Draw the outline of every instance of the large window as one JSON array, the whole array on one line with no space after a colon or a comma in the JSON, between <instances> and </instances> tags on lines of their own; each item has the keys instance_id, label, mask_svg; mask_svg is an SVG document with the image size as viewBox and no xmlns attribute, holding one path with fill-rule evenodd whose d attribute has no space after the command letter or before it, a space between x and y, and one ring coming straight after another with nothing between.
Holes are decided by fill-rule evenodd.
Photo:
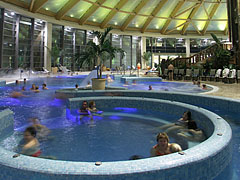
<instances>
[{"instance_id":1,"label":"large window","mask_svg":"<svg viewBox=\"0 0 240 180\"><path fill-rule=\"evenodd\" d=\"M125 52L125 55L123 59L122 64L124 64L125 65L126 69L130 69L131 67L132 54L131 49L132 51L132 46L131 37L129 36L123 36L122 44L122 48Z\"/></svg>"},{"instance_id":2,"label":"large window","mask_svg":"<svg viewBox=\"0 0 240 180\"><path fill-rule=\"evenodd\" d=\"M114 34L112 36L112 44L114 47L121 48L122 46L122 39L120 35ZM112 68L116 68L116 66L120 66L121 64L120 65L121 61L121 57L119 53L118 53L115 58L112 59Z\"/></svg>"},{"instance_id":3,"label":"large window","mask_svg":"<svg viewBox=\"0 0 240 180\"><path fill-rule=\"evenodd\" d=\"M64 42L63 40L64 44L63 46L64 48L64 53L63 66L67 66L65 67L70 68L72 67L74 54L75 49L74 45L75 37L75 31L74 29L69 27L65 27L64 30Z\"/></svg>"},{"instance_id":4,"label":"large window","mask_svg":"<svg viewBox=\"0 0 240 180\"><path fill-rule=\"evenodd\" d=\"M32 29L31 19L26 17L20 17L19 28L19 52L18 61L19 67L24 68L28 68L30 67L30 63L31 43L31 27Z\"/></svg>"},{"instance_id":5,"label":"large window","mask_svg":"<svg viewBox=\"0 0 240 180\"><path fill-rule=\"evenodd\" d=\"M53 24L55 25L52 26L52 53L54 53L53 51L58 52L60 52L63 48L63 26ZM59 56L56 60L55 58L57 57L52 57L52 63L51 61L52 67L53 67L62 62L60 62L60 58ZM63 58L62 56L61 58Z\"/></svg>"},{"instance_id":6,"label":"large window","mask_svg":"<svg viewBox=\"0 0 240 180\"><path fill-rule=\"evenodd\" d=\"M35 19L34 24L34 35L33 39L34 41L33 52L34 50L33 56L33 60L34 64L33 66L35 70L42 70L42 67L44 67L44 42L45 30L44 32L45 23L43 21Z\"/></svg>"},{"instance_id":7,"label":"large window","mask_svg":"<svg viewBox=\"0 0 240 180\"><path fill-rule=\"evenodd\" d=\"M0 68L15 68L15 57L16 53L15 52L16 34L17 27L16 26L17 15L15 13L5 10L4 16L2 16L0 17L4 19L3 26L3 43L2 62L2 67ZM4 11L3 9L0 11Z\"/></svg>"},{"instance_id":8,"label":"large window","mask_svg":"<svg viewBox=\"0 0 240 180\"><path fill-rule=\"evenodd\" d=\"M132 39L132 66L136 67L137 63L141 61L141 57L140 44L141 39L142 38L138 37L133 36Z\"/></svg>"}]
</instances>

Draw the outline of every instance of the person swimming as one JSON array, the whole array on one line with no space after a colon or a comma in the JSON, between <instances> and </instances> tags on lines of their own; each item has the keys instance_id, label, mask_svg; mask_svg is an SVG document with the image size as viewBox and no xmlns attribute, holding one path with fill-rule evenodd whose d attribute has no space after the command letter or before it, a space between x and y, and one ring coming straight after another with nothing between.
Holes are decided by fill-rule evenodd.
<instances>
[{"instance_id":1,"label":"person swimming","mask_svg":"<svg viewBox=\"0 0 240 180\"><path fill-rule=\"evenodd\" d=\"M31 126L31 127L26 128L26 130L24 132L24 136L22 140L20 142L18 146L21 150L20 154L27 155L27 156L38 157L41 155L41 152L39 143L36 137L37 132L35 128ZM16 154L12 157L17 157L20 155L18 154Z\"/></svg>"},{"instance_id":2,"label":"person swimming","mask_svg":"<svg viewBox=\"0 0 240 180\"><path fill-rule=\"evenodd\" d=\"M42 85L42 89L45 90L47 90L48 89L46 83L43 83Z\"/></svg>"},{"instance_id":3,"label":"person swimming","mask_svg":"<svg viewBox=\"0 0 240 180\"><path fill-rule=\"evenodd\" d=\"M35 117L34 118L30 118L30 122L32 123L32 127L34 127L36 129L37 133L36 138L39 139L43 139L47 138L48 134L49 136L50 131L47 127L41 124L39 119Z\"/></svg>"},{"instance_id":4,"label":"person swimming","mask_svg":"<svg viewBox=\"0 0 240 180\"><path fill-rule=\"evenodd\" d=\"M149 89L147 90L153 90L152 86L150 85L149 84Z\"/></svg>"}]
</instances>

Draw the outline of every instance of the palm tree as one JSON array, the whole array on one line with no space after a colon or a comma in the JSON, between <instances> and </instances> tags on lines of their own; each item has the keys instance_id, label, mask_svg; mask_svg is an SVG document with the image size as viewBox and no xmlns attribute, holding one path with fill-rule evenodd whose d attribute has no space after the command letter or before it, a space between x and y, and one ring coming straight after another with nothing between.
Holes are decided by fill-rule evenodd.
<instances>
[{"instance_id":1,"label":"palm tree","mask_svg":"<svg viewBox=\"0 0 240 180\"><path fill-rule=\"evenodd\" d=\"M142 57L144 60L147 66L148 64L148 63L152 55L152 53L148 51L149 52L144 52L142 56Z\"/></svg>"},{"instance_id":2,"label":"palm tree","mask_svg":"<svg viewBox=\"0 0 240 180\"><path fill-rule=\"evenodd\" d=\"M214 40L215 41L217 46L213 57L212 60L213 60L212 63L212 67L216 68L217 69L223 69L225 66L228 67L230 59L231 59L231 54L229 50L224 49L222 44L215 34L211 33L211 35Z\"/></svg>"},{"instance_id":3,"label":"palm tree","mask_svg":"<svg viewBox=\"0 0 240 180\"><path fill-rule=\"evenodd\" d=\"M102 78L102 65L107 59L111 59L115 57L116 53L121 53L121 56L124 56L124 50L120 49L122 48L113 47L110 41L107 37L107 36L109 33L113 28L112 27L108 27L104 32L96 31L95 31L91 34L95 35L96 39L97 42L90 41L87 43L85 51L77 55L75 60L78 61L78 62L81 68L84 64L87 64L89 66L93 66L95 63L98 67L98 77L96 78Z\"/></svg>"}]
</instances>

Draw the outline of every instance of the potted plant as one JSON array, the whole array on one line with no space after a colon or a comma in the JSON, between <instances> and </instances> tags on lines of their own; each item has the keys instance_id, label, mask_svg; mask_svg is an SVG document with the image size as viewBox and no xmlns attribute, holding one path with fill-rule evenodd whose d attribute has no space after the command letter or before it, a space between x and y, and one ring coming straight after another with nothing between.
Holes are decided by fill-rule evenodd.
<instances>
[{"instance_id":1,"label":"potted plant","mask_svg":"<svg viewBox=\"0 0 240 180\"><path fill-rule=\"evenodd\" d=\"M112 27L108 27L104 32L97 31L93 31L92 33L95 37L95 42L91 41L88 42L84 51L76 56L76 60L78 61L81 67L85 64L91 65L97 65L97 78L92 79L92 89L96 90L100 90L105 89L105 81L107 80L102 78L102 64L103 66L105 60L114 58L117 52L121 53L122 57L124 56L124 50L120 49L122 48L113 47L110 41L107 37L107 36L112 29Z\"/></svg>"}]
</instances>

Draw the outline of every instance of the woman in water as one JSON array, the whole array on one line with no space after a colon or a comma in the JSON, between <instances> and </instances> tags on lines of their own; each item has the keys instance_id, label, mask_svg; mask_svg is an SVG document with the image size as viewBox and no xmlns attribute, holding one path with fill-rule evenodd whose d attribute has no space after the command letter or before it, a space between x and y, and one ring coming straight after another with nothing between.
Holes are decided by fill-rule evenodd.
<instances>
[{"instance_id":1,"label":"woman in water","mask_svg":"<svg viewBox=\"0 0 240 180\"><path fill-rule=\"evenodd\" d=\"M167 124L160 127L160 129L165 131L165 132L169 134L173 132L177 132L179 130L183 129L187 129L188 127L189 126L194 125L195 121L193 121L191 117L191 112L189 111L185 111L182 117L183 118L181 118L175 123Z\"/></svg>"},{"instance_id":2,"label":"woman in water","mask_svg":"<svg viewBox=\"0 0 240 180\"><path fill-rule=\"evenodd\" d=\"M167 134L165 133L159 133L157 136L156 141L157 139L157 144L153 146L150 152L151 156L152 157L166 155L171 153L170 150L169 138Z\"/></svg>"},{"instance_id":3,"label":"woman in water","mask_svg":"<svg viewBox=\"0 0 240 180\"><path fill-rule=\"evenodd\" d=\"M89 108L87 108L91 111L89 112L97 112L98 111L96 107L95 101L90 101L89 104Z\"/></svg>"},{"instance_id":4,"label":"woman in water","mask_svg":"<svg viewBox=\"0 0 240 180\"><path fill-rule=\"evenodd\" d=\"M23 139L18 146L22 149L21 150L20 154L29 155L27 156L38 157L41 155L41 151L39 145L39 143L36 137L37 132L35 128L33 127L29 127L24 131L24 135ZM18 154L16 154L12 157L17 157L20 155Z\"/></svg>"}]
</instances>

